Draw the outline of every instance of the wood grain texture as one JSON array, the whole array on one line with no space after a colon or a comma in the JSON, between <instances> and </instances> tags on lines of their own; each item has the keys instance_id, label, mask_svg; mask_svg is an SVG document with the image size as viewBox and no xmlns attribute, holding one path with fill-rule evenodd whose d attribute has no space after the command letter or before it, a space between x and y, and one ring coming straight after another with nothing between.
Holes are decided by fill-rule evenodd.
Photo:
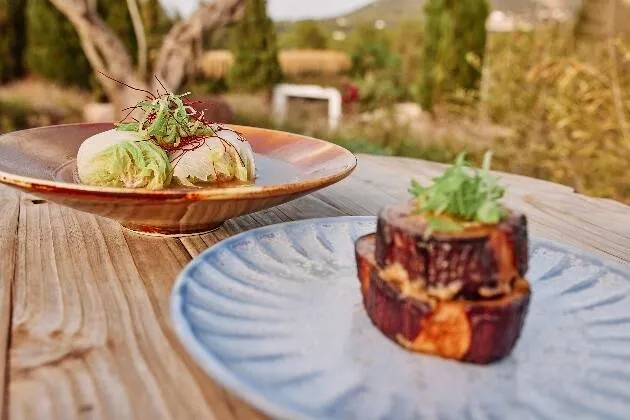
<instances>
[{"instance_id":1,"label":"wood grain texture","mask_svg":"<svg viewBox=\"0 0 630 420\"><path fill-rule=\"evenodd\" d=\"M4 187L0 187L0 379L0 403L3 409L2 416L6 419L6 406L5 395L7 391L7 384L8 374L7 369L9 342L10 338L12 285L17 254L17 231L19 212L19 193Z\"/></svg>"},{"instance_id":2,"label":"wood grain texture","mask_svg":"<svg viewBox=\"0 0 630 420\"><path fill-rule=\"evenodd\" d=\"M170 327L169 296L173 284L182 269L191 259L218 241L243 231L270 224L310 218L349 215L374 215L384 205L408 198L407 188L412 177L426 183L443 169L443 165L408 159L360 156L358 169L350 178L314 194L274 208L232 220L213 233L179 239L159 239L142 236L124 229L114 222L21 195L5 188L0 188L0 344L2 351L0 369L8 369L8 399L2 404L11 419L179 419L257 420L266 418L212 381L198 368L179 343ZM533 234L560 240L630 264L630 208L620 203L581 196L564 186L512 175L504 175L503 180L509 187L508 204L527 214Z\"/></svg>"}]
</instances>

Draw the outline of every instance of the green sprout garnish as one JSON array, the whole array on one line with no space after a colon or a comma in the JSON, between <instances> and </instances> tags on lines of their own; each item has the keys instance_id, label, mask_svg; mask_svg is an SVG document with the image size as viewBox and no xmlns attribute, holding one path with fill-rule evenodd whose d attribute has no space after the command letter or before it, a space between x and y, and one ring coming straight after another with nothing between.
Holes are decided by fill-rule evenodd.
<instances>
[{"instance_id":1,"label":"green sprout garnish","mask_svg":"<svg viewBox=\"0 0 630 420\"><path fill-rule=\"evenodd\" d=\"M196 140L201 137L213 136L214 132L204 120L203 113L199 113L181 99L191 93L177 95L170 93L166 93L151 100L139 102L132 110L140 109L143 113L142 118L136 121L120 123L116 125L117 130L136 132L145 140L153 140L168 151L190 140Z\"/></svg>"},{"instance_id":2,"label":"green sprout garnish","mask_svg":"<svg viewBox=\"0 0 630 420\"><path fill-rule=\"evenodd\" d=\"M464 229L463 224L457 222L476 222L484 224L497 224L507 215L507 211L499 202L505 192L505 188L498 184L498 179L489 174L492 152L487 152L484 157L481 171L471 171L471 165L466 159L466 153L459 154L453 166L449 167L442 175L433 179L434 183L426 188L416 181L412 181L409 191L414 197L415 205L414 212L425 214L427 222L431 231L452 232L458 232ZM446 218L438 216L451 216Z\"/></svg>"}]
</instances>

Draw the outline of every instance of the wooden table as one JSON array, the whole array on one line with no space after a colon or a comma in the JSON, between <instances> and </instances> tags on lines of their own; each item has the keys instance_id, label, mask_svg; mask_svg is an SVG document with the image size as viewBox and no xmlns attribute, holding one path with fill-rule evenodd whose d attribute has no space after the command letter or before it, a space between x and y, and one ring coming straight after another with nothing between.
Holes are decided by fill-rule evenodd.
<instances>
[{"instance_id":1,"label":"wooden table","mask_svg":"<svg viewBox=\"0 0 630 420\"><path fill-rule=\"evenodd\" d=\"M5 417L13 419L186 419L259 419L264 417L238 400L201 373L179 344L169 325L169 292L178 273L192 258L217 241L244 230L270 224L305 218L348 215L374 215L381 206L405 199L411 177L425 182L442 171L442 165L416 160L362 155L356 172L348 179L330 188L285 205L231 221L216 233L182 239L152 239L126 231L115 222L74 211L0 186L0 350L0 377L5 378L1 395ZM504 175L503 180L509 187L508 204L527 213L532 234L561 240L626 264L630 264L630 207L611 201L577 195L568 187L512 175Z\"/></svg>"}]
</instances>

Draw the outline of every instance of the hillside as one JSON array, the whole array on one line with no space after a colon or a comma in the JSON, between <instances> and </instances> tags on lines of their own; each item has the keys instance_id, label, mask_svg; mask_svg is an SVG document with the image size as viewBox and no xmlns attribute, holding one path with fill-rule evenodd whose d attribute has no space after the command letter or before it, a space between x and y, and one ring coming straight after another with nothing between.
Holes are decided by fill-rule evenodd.
<instances>
[{"instance_id":1,"label":"hillside","mask_svg":"<svg viewBox=\"0 0 630 420\"><path fill-rule=\"evenodd\" d=\"M349 24L354 24L373 21L379 19L393 23L402 20L411 16L421 16L423 8L426 0L378 0L344 16L348 21Z\"/></svg>"},{"instance_id":2,"label":"hillside","mask_svg":"<svg viewBox=\"0 0 630 420\"><path fill-rule=\"evenodd\" d=\"M374 22L375 20L382 19L390 25L394 25L403 20L422 17L422 9L427 0L377 0L354 11L340 17L345 18L348 27L352 27L358 24L366 22ZM506 12L526 16L534 11L538 5L542 4L557 5L569 11L575 11L581 0L490 0L491 5L494 10L500 10ZM338 18L321 20L322 25L331 29L338 27L337 22ZM292 24L289 22L281 22L279 25L281 30L286 28Z\"/></svg>"}]
</instances>

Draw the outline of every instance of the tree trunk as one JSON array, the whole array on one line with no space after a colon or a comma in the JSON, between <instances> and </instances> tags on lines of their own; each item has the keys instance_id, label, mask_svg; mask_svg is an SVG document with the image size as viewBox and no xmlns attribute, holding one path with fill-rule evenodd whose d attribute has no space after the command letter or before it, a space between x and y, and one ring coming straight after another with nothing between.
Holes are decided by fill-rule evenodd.
<instances>
[{"instance_id":1,"label":"tree trunk","mask_svg":"<svg viewBox=\"0 0 630 420\"><path fill-rule=\"evenodd\" d=\"M147 70L147 57L148 51L146 35L142 17L139 9L137 0L127 0L127 4L132 22L133 27L137 42L138 48L138 73L141 78L145 78Z\"/></svg>"},{"instance_id":2,"label":"tree trunk","mask_svg":"<svg viewBox=\"0 0 630 420\"><path fill-rule=\"evenodd\" d=\"M203 32L216 29L234 22L242 17L245 7L245 0L217 0L210 4L204 4L188 20L177 22L167 35L161 48L154 71L156 75L168 89L176 89L184 80L187 74L187 68L192 62L195 70L201 44L201 37ZM157 89L159 85L155 80L152 85Z\"/></svg>"},{"instance_id":3,"label":"tree trunk","mask_svg":"<svg viewBox=\"0 0 630 420\"><path fill-rule=\"evenodd\" d=\"M154 93L161 87L157 80L148 81L143 79L134 68L131 57L122 42L97 14L95 7L96 2L92 0L49 0L57 9L67 17L79 34L83 48L91 66L95 71L108 97L117 111L117 119L123 114L120 110L141 100L150 94L149 90ZM155 68L156 75L169 90L176 90L185 79L187 65L196 62L198 51L196 45L204 30L214 30L234 21L242 16L245 0L217 0L210 4L203 3L195 13L187 19L176 24L167 35L161 49Z\"/></svg>"},{"instance_id":4,"label":"tree trunk","mask_svg":"<svg viewBox=\"0 0 630 420\"><path fill-rule=\"evenodd\" d=\"M94 6L95 2L91 1L71 0L49 0L56 8L68 18L79 34L82 46L91 66L97 73L97 77L102 84L107 95L117 111L142 99L147 93L127 88L124 84L146 90L147 85L138 76L133 66L131 56L118 37L102 20L98 15ZM120 82L118 83L108 78L104 74ZM117 117L121 116L119 111Z\"/></svg>"}]
</instances>

